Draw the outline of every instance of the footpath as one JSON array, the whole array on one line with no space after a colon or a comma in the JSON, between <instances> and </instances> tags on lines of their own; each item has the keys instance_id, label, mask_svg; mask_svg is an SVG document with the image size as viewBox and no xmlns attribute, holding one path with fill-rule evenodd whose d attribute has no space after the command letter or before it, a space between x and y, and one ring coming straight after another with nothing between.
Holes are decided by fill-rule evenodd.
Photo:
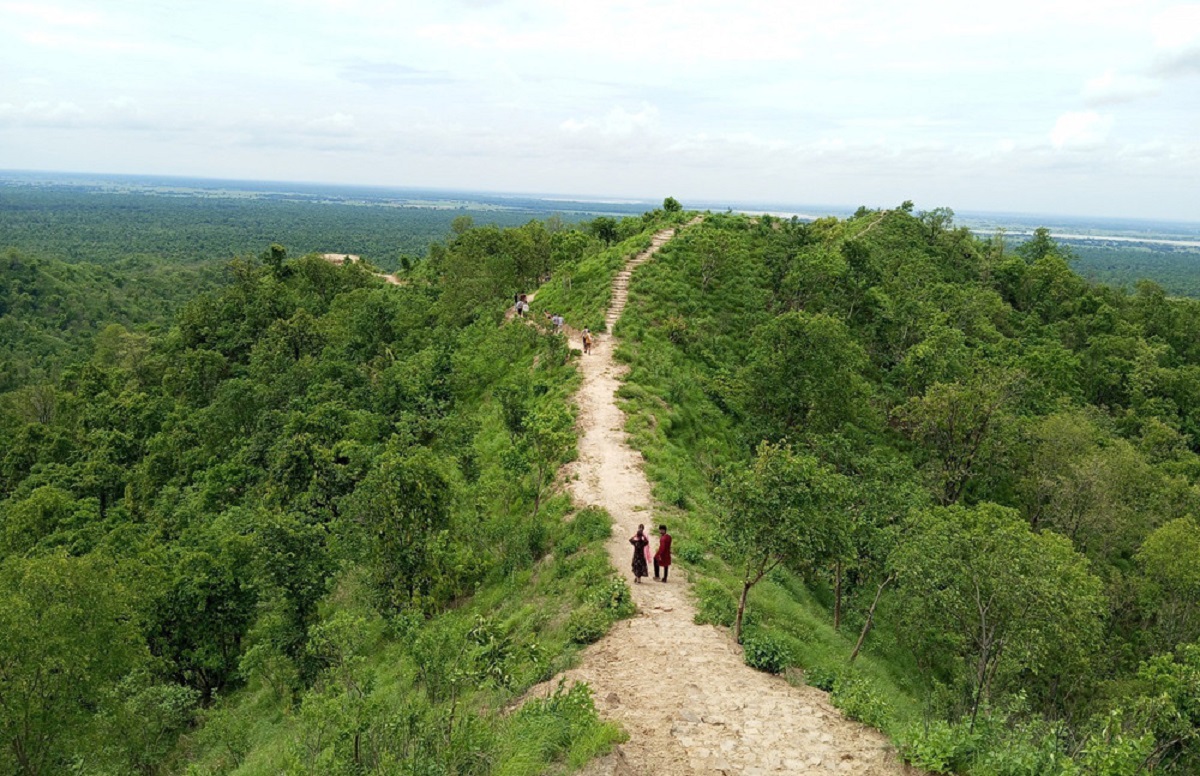
<instances>
[{"instance_id":1,"label":"footpath","mask_svg":"<svg viewBox=\"0 0 1200 776\"><path fill-rule=\"evenodd\" d=\"M915 772L904 766L883 734L842 717L820 689L792 686L784 679L759 672L744 665L740 648L726 630L694 623L695 612L685 571L675 566L666 585L651 578L630 586L639 613L616 624L607 636L583 651L579 666L565 673L568 685L579 680L590 684L600 716L622 724L630 740L584 770L588 776L677 776L723 774L767 774L888 776ZM613 361L614 340L610 333L596 334L591 354L580 357L583 381L576 398L581 432L578 459L563 472L578 506L596 505L607 509L615 524L607 549L613 566L630 582L632 549L627 540L643 522L655 548L657 540L651 490L641 466L641 457L627 443L624 417L614 398L625 370ZM650 248L630 260L616 279L607 319L610 332L625 308L631 274L676 233L670 229L657 233ZM558 677L531 691L544 694L557 685ZM676 547L686 544L688 536L675 535Z\"/></svg>"}]
</instances>

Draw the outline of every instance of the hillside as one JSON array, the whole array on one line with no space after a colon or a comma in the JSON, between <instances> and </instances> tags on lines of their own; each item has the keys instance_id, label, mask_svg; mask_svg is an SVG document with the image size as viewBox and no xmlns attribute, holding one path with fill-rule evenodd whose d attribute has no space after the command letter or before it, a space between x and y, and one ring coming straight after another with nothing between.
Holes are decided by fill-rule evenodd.
<instances>
[{"instance_id":1,"label":"hillside","mask_svg":"<svg viewBox=\"0 0 1200 776\"><path fill-rule=\"evenodd\" d=\"M955 226L950 211L874 210L809 223L711 213L697 222L673 200L639 218L460 227L391 285L369 265L271 250L230 263L223 283L188 299L161 329L100 328L110 308L90 313L61 366L0 395L0 736L0 771L25 774L566 773L584 766L620 773L662 757L678 772L893 773L902 758L929 772L988 774L1190 774L1200 768L1200 525L1200 305L1143 282L1133 293L1084 281L1048 233L1011 250ZM633 522L670 525L677 553L669 585L627 585L626 537ZM77 280L15 255L23 289ZM16 319L41 326L71 307L17 297ZM600 334L595 353L582 356L569 339L585 326ZM505 315L515 294L536 291L529 318ZM566 335L544 319L551 312L566 317Z\"/></svg>"},{"instance_id":2,"label":"hillside","mask_svg":"<svg viewBox=\"0 0 1200 776\"><path fill-rule=\"evenodd\" d=\"M597 719L586 690L566 691L507 716L500 711L527 686L551 676L631 608L600 547L608 519L598 510L576 510L551 488L554 471L573 454L572 414L567 398L577 381L565 339L531 326L500 326L506 301L542 276L606 266L647 245L662 213L614 224L613 244L580 231L549 232L539 221L514 230L472 229L440 248L401 285L386 284L361 262L338 267L315 255L286 261L279 252L230 264L230 283L187 302L168 330L139 334L114 329L86 360L0 397L0 734L0 773L253 773L308 772L538 773L555 763L579 764L620 736Z\"/></svg>"},{"instance_id":3,"label":"hillside","mask_svg":"<svg viewBox=\"0 0 1200 776\"><path fill-rule=\"evenodd\" d=\"M1044 234L1012 255L955 227L944 210L917 214L901 208L809 223L715 215L669 244L635 276L617 357L631 364L624 395L632 443L641 450L665 521L693 542L686 559L699 576L699 618L733 626L744 585L752 582L746 613L746 652L779 670L796 665L850 715L887 729L912 762L935 771L970 773L1188 773L1196 771L1200 669L1195 603L1200 564L1196 490L1200 303L1169 298L1151 282L1131 293L1088 283L1072 271L1056 243Z\"/></svg>"},{"instance_id":4,"label":"hillside","mask_svg":"<svg viewBox=\"0 0 1200 776\"><path fill-rule=\"evenodd\" d=\"M143 329L167 326L180 308L195 295L218 286L223 280L221 270L209 262L180 267L158 259L125 259L101 266L91 263L72 264L52 257L8 248L0 257L0 393L43 379L91 355L115 337ZM107 330L106 338L96 336L102 330Z\"/></svg>"}]
</instances>

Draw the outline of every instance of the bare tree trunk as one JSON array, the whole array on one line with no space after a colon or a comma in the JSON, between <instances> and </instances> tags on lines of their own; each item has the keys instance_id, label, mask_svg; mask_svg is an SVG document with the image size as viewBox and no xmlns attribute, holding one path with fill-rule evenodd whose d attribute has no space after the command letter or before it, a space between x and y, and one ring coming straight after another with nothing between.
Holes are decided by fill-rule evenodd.
<instances>
[{"instance_id":1,"label":"bare tree trunk","mask_svg":"<svg viewBox=\"0 0 1200 776\"><path fill-rule=\"evenodd\" d=\"M835 564L835 577L834 594L835 596L833 614L833 626L836 631L840 628L842 605L842 561L839 559Z\"/></svg>"},{"instance_id":2,"label":"bare tree trunk","mask_svg":"<svg viewBox=\"0 0 1200 776\"><path fill-rule=\"evenodd\" d=\"M748 582L744 582L743 589L740 599L737 612L735 626L735 640L739 645L742 641L742 637L743 619L749 591L754 583Z\"/></svg>"},{"instance_id":3,"label":"bare tree trunk","mask_svg":"<svg viewBox=\"0 0 1200 776\"><path fill-rule=\"evenodd\" d=\"M972 704L971 717L971 721L969 730L973 733L988 678L988 667L991 660L991 648L985 645L982 650L977 665L977 685Z\"/></svg>"},{"instance_id":4,"label":"bare tree trunk","mask_svg":"<svg viewBox=\"0 0 1200 776\"><path fill-rule=\"evenodd\" d=\"M848 662L853 663L859 654L867 636L873 625L873 616L885 588L895 579L895 575L889 574L878 587L872 603L868 611L866 619L856 644L849 658Z\"/></svg>"}]
</instances>

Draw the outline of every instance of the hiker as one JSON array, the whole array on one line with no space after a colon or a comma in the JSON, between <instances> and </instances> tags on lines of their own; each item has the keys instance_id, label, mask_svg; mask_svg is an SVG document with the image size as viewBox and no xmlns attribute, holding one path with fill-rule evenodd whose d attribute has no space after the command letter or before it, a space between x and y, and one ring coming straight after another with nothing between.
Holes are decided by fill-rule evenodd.
<instances>
[{"instance_id":1,"label":"hiker","mask_svg":"<svg viewBox=\"0 0 1200 776\"><path fill-rule=\"evenodd\" d=\"M659 543L658 548L653 557L654 576L657 581L659 577L660 566L662 573L661 582L666 583L671 562L671 544L672 538L668 532L665 524L660 524L659 529Z\"/></svg>"},{"instance_id":2,"label":"hiker","mask_svg":"<svg viewBox=\"0 0 1200 776\"><path fill-rule=\"evenodd\" d=\"M584 354L590 354L591 351L593 338L588 328L584 328L582 332L582 342Z\"/></svg>"},{"instance_id":3,"label":"hiker","mask_svg":"<svg viewBox=\"0 0 1200 776\"><path fill-rule=\"evenodd\" d=\"M551 320L555 327L556 332L561 331L564 324L564 319L561 315L555 314L551 319Z\"/></svg>"},{"instance_id":4,"label":"hiker","mask_svg":"<svg viewBox=\"0 0 1200 776\"><path fill-rule=\"evenodd\" d=\"M647 559L649 540L644 531L644 524L639 524L635 535L629 539L634 548L632 563L632 571L635 578L635 583L640 583L641 578L648 575L647 564Z\"/></svg>"}]
</instances>

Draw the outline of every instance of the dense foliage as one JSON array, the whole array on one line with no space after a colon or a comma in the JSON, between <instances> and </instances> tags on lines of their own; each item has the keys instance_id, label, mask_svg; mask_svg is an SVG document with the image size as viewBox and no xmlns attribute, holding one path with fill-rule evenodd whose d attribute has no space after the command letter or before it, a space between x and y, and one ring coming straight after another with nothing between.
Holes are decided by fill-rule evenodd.
<instances>
[{"instance_id":1,"label":"dense foliage","mask_svg":"<svg viewBox=\"0 0 1200 776\"><path fill-rule=\"evenodd\" d=\"M177 265L156 259L125 259L101 266L89 263L71 264L49 257L37 258L11 247L0 256L0 391L7 391L57 372L64 366L105 347L128 330L166 325L181 305L201 291L215 287L222 282L221 272L211 264ZM103 337L95 338L96 332L112 327Z\"/></svg>"},{"instance_id":2,"label":"dense foliage","mask_svg":"<svg viewBox=\"0 0 1200 776\"><path fill-rule=\"evenodd\" d=\"M12 242L0 271L0 772L28 773L528 773L578 765L620 736L597 720L585 687L557 690L509 715L500 711L633 609L600 544L610 529L604 513L573 508L553 487L554 471L574 454L572 355L541 312L601 331L614 273L658 228L690 219L675 199L640 218L598 218L576 230L555 219L504 229L442 210L426 231L381 208L213 199L207 203L128 193L125 219L86 196L48 190L0 211ZM955 227L949 209L917 214L904 207L811 223L715 214L684 231L636 274L622 330L630 427L674 529L680 562L696 572L699 617L737 629L749 664L776 673L797 665L849 715L889 731L913 763L939 772L1080 776L1200 770L1200 305L1142 281L1132 291L1093 284L1071 268L1078 256L1041 232L1014 250ZM367 263L338 266L299 252L337 247L390 269L447 233L452 239L402 264L400 285L384 284ZM533 321L503 320L514 294L535 291ZM216 271L201 260L240 254Z\"/></svg>"},{"instance_id":3,"label":"dense foliage","mask_svg":"<svg viewBox=\"0 0 1200 776\"><path fill-rule=\"evenodd\" d=\"M332 202L320 197L255 197L223 189L184 193L135 191L113 192L66 185L40 187L0 185L0 248L17 247L33 255L104 264L135 258L155 257L178 263L212 260L224 261L235 255L255 253L270 243L279 243L294 255L329 252L356 254L390 271L400 266L401 256L423 257L430 243L447 237L455 220L467 216L476 222L515 226L530 220L530 213L501 210L470 211L445 208L385 206L354 202Z\"/></svg>"},{"instance_id":4,"label":"dense foliage","mask_svg":"<svg viewBox=\"0 0 1200 776\"><path fill-rule=\"evenodd\" d=\"M1070 246L1078 258L1073 267L1084 277L1099 282L1134 289L1140 280L1150 280L1161 286L1168 294L1200 298L1200 248L1188 247L1141 245L1136 246L1116 245L1088 245Z\"/></svg>"},{"instance_id":5,"label":"dense foliage","mask_svg":"<svg viewBox=\"0 0 1200 776\"><path fill-rule=\"evenodd\" d=\"M1073 774L1194 773L1200 770L1200 717L1196 712L1200 554L1196 517L1200 502L1200 302L1170 297L1151 281L1131 292L1088 282L1070 267L1074 255L1042 231L1014 251L955 227L949 209L914 213L907 205L893 210L861 210L849 220L793 221L716 214L684 232L637 272L620 333L632 373L622 392L659 499L672 506L693 567L711 578L698 587L702 619L732 625L741 618L736 600L750 589L744 624L748 659L780 670L766 653L798 663L850 715L889 729L913 763L938 771L990 774Z\"/></svg>"},{"instance_id":6,"label":"dense foliage","mask_svg":"<svg viewBox=\"0 0 1200 776\"><path fill-rule=\"evenodd\" d=\"M387 285L362 264L336 266L314 255L287 261L281 249L228 265L225 285L195 296L162 331L134 331L114 322L73 362L0 395L0 752L3 773L538 773L553 762L576 766L620 735L597 720L585 688L557 691L507 717L498 712L522 691L565 667L574 651L632 611L627 590L614 579L602 547L608 516L588 510L569 521L570 503L552 489L553 473L574 451L573 414L566 399L578 380L565 339L547 327L502 318L511 298L567 265L610 261L610 247L587 233L533 222L510 231L461 223L456 237L410 271L401 285ZM54 302L28 289L59 281L58 266L11 255L7 280L18 321L44 320L90 299L67 293ZM107 268L79 267L61 281L110 277ZM633 239L656 226L652 217L621 224Z\"/></svg>"}]
</instances>

